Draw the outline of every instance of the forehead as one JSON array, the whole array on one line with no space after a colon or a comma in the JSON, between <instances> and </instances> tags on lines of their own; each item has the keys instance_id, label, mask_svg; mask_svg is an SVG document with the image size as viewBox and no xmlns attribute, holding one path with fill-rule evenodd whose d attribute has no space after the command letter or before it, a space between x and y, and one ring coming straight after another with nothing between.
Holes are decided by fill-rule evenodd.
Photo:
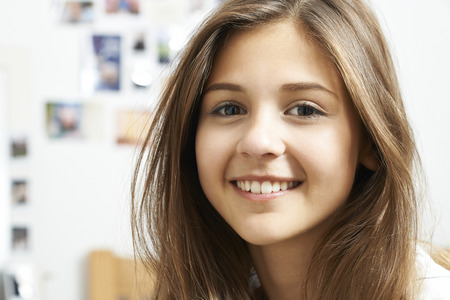
<instances>
[{"instance_id":1,"label":"forehead","mask_svg":"<svg viewBox=\"0 0 450 300\"><path fill-rule=\"evenodd\" d=\"M342 79L334 64L323 51L305 32L301 26L289 20L282 20L252 28L233 32L223 41L214 59L212 71L207 81L207 85L216 81L231 80L240 80L245 77L247 81L258 80L266 81L270 80L275 84L281 85L288 81L312 81L336 90L345 89ZM277 79L281 82L273 82Z\"/></svg>"}]
</instances>

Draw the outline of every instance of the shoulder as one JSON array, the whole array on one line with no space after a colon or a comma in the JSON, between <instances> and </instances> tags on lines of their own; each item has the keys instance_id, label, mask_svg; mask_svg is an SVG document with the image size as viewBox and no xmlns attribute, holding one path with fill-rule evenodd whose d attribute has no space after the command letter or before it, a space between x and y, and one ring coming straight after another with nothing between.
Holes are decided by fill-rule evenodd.
<instances>
[{"instance_id":1,"label":"shoulder","mask_svg":"<svg viewBox=\"0 0 450 300\"><path fill-rule=\"evenodd\" d=\"M425 300L431 299L436 300L450 300L450 271L439 265L435 262L433 260L428 253L426 253L423 249L419 248L417 252L418 279L420 282L421 287L418 299Z\"/></svg>"}]
</instances>

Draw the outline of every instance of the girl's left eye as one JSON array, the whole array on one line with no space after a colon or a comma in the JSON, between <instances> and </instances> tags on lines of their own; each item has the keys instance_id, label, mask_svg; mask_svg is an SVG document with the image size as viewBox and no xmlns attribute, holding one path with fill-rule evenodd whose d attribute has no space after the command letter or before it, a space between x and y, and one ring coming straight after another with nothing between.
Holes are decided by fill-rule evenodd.
<instances>
[{"instance_id":1,"label":"girl's left eye","mask_svg":"<svg viewBox=\"0 0 450 300\"><path fill-rule=\"evenodd\" d=\"M212 113L213 114L224 116L229 116L245 114L245 110L239 106L234 104L228 103L227 103L215 109Z\"/></svg>"},{"instance_id":2,"label":"girl's left eye","mask_svg":"<svg viewBox=\"0 0 450 300\"><path fill-rule=\"evenodd\" d=\"M286 114L291 115L293 115L301 117L314 117L318 115L323 115L323 113L317 109L310 105L306 104L301 104L293 107L286 112Z\"/></svg>"}]
</instances>

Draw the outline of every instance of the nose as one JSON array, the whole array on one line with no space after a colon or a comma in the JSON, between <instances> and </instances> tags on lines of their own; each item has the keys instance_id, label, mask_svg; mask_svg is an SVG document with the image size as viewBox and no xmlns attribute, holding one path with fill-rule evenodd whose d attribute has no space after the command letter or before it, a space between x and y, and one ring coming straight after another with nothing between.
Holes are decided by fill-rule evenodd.
<instances>
[{"instance_id":1,"label":"nose","mask_svg":"<svg viewBox=\"0 0 450 300\"><path fill-rule=\"evenodd\" d=\"M262 114L249 119L249 126L248 126L237 146L237 153L250 157L258 158L269 157L276 157L285 153L286 146L282 138L282 132L280 127L278 124L277 116L270 116Z\"/></svg>"}]
</instances>

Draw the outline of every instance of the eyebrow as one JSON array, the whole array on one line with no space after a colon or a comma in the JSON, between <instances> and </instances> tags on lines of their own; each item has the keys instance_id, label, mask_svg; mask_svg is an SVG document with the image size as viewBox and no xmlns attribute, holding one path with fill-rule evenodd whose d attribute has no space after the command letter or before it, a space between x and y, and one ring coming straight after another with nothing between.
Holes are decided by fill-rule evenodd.
<instances>
[{"instance_id":1,"label":"eyebrow","mask_svg":"<svg viewBox=\"0 0 450 300\"><path fill-rule=\"evenodd\" d=\"M280 92L294 92L304 90L317 90L324 91L337 97L337 94L331 91L325 87L319 84L311 82L296 82L298 83L293 83L285 84L280 88Z\"/></svg>"},{"instance_id":2,"label":"eyebrow","mask_svg":"<svg viewBox=\"0 0 450 300\"><path fill-rule=\"evenodd\" d=\"M293 92L305 90L317 90L324 91L332 95L337 97L337 94L331 91L325 87L319 84L311 82L299 82L295 83L291 83L285 84L280 87L280 92ZM241 86L236 84L228 83L215 83L206 88L203 95L209 92L214 91L222 90L240 92L245 92L245 89Z\"/></svg>"},{"instance_id":3,"label":"eyebrow","mask_svg":"<svg viewBox=\"0 0 450 300\"><path fill-rule=\"evenodd\" d=\"M233 91L240 92L244 92L244 88L241 86L236 84L228 83L215 83L206 88L203 94L205 94L212 91L223 90Z\"/></svg>"}]
</instances>

